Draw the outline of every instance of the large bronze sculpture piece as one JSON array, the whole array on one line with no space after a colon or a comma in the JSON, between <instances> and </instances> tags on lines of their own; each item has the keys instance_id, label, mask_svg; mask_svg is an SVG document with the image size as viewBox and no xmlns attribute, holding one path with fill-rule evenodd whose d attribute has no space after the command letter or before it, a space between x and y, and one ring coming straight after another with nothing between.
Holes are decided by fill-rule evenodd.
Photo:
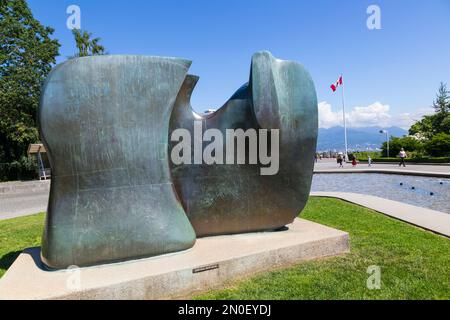
<instances>
[{"instance_id":1,"label":"large bronze sculpture piece","mask_svg":"<svg viewBox=\"0 0 450 320\"><path fill-rule=\"evenodd\" d=\"M42 260L50 268L64 268L71 265L84 266L147 257L183 250L194 246L195 237L278 229L293 221L306 204L310 189L317 134L317 99L312 79L302 66L294 62L278 60L266 51L253 55L249 82L243 86L216 112L206 115L195 114L190 105L190 97L198 78L187 74L190 62L182 59L132 56L97 56L70 60L56 67L49 76L44 87L39 116L41 136L49 153L52 169L51 190L42 248ZM267 164L261 161L229 164L196 162L177 164L170 159L177 144L172 135L179 128L195 135L197 125L201 123L200 135L212 127L225 136L228 129L257 130L270 136L267 141L269 148L277 144L277 154L270 154L277 163L276 170L267 174L260 174ZM261 148L261 136L257 136L257 140L245 139L245 156ZM200 141L202 150L208 145L208 141ZM231 156L224 147L223 157ZM194 159L194 147L190 156ZM256 141L257 147L250 145Z\"/></svg>"}]
</instances>

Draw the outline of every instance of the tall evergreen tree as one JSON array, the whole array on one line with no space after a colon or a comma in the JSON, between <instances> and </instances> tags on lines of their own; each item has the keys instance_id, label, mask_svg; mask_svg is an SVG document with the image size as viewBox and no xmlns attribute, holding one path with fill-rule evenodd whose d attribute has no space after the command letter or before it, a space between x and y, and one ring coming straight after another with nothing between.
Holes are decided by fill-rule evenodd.
<instances>
[{"instance_id":1,"label":"tall evergreen tree","mask_svg":"<svg viewBox=\"0 0 450 320\"><path fill-rule=\"evenodd\" d=\"M423 143L424 149L428 155L437 156L446 156L450 155L448 148L450 147L450 96L445 84L441 82L436 98L432 104L436 112L432 115L424 116L421 120L412 125L409 130L409 134L419 136L423 138Z\"/></svg>"},{"instance_id":2,"label":"tall evergreen tree","mask_svg":"<svg viewBox=\"0 0 450 320\"><path fill-rule=\"evenodd\" d=\"M448 91L445 83L441 82L440 85L435 101L433 102L433 106L435 110L436 113L446 113L450 112L450 92Z\"/></svg>"},{"instance_id":3,"label":"tall evergreen tree","mask_svg":"<svg viewBox=\"0 0 450 320\"><path fill-rule=\"evenodd\" d=\"M419 121L412 125L409 131L409 134L412 135L418 134L427 139L431 139L435 135L439 133L443 133L450 134L450 93L447 89L446 84L441 82L437 93L436 98L433 102L433 108L435 109L435 113L432 115L424 116L422 120Z\"/></svg>"}]
</instances>

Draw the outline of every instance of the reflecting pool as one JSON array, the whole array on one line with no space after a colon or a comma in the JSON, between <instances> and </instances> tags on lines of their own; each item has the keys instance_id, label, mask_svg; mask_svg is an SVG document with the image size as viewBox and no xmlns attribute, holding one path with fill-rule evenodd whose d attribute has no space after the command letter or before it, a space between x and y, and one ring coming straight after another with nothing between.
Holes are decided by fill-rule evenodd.
<instances>
[{"instance_id":1,"label":"reflecting pool","mask_svg":"<svg viewBox=\"0 0 450 320\"><path fill-rule=\"evenodd\" d=\"M412 176L389 174L363 173L356 173L322 174L318 173L313 176L312 191L352 192L354 193L367 194L402 202L443 212L450 213L450 179L446 179L430 177Z\"/></svg>"}]
</instances>

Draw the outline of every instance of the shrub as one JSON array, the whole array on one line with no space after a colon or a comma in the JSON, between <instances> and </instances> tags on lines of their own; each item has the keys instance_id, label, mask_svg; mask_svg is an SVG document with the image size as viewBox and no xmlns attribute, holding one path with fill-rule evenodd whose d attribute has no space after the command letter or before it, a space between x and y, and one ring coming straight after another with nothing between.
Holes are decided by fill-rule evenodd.
<instances>
[{"instance_id":1,"label":"shrub","mask_svg":"<svg viewBox=\"0 0 450 320\"><path fill-rule=\"evenodd\" d=\"M420 153L423 148L423 143L414 137L408 136L400 138L396 137L391 137L390 142L390 146L389 156L397 156L402 148L408 153L416 152ZM382 146L382 154L385 158L387 154L387 144L385 141ZM410 154L408 154L409 158Z\"/></svg>"},{"instance_id":2,"label":"shrub","mask_svg":"<svg viewBox=\"0 0 450 320\"><path fill-rule=\"evenodd\" d=\"M36 160L32 157L22 156L19 160L8 163L0 163L0 181L23 180L27 180L36 178L37 174L37 164Z\"/></svg>"},{"instance_id":3,"label":"shrub","mask_svg":"<svg viewBox=\"0 0 450 320\"><path fill-rule=\"evenodd\" d=\"M425 150L429 155L437 157L442 156L450 156L450 134L444 133L438 133L425 143L424 148Z\"/></svg>"}]
</instances>

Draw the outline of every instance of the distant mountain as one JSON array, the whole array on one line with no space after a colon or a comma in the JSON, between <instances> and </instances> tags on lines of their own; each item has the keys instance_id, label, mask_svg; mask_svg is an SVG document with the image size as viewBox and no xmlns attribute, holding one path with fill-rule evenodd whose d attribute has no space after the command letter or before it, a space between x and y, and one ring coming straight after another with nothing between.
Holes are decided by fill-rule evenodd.
<instances>
[{"instance_id":1,"label":"distant mountain","mask_svg":"<svg viewBox=\"0 0 450 320\"><path fill-rule=\"evenodd\" d=\"M389 131L389 136L400 137L408 134L407 130L397 127L385 128L374 126L373 127L347 128L348 144L349 149L361 151L379 149L385 140L385 134L380 134L379 131L384 129ZM340 150L344 150L344 131L343 127L338 126L326 129L319 128L317 151Z\"/></svg>"}]
</instances>

